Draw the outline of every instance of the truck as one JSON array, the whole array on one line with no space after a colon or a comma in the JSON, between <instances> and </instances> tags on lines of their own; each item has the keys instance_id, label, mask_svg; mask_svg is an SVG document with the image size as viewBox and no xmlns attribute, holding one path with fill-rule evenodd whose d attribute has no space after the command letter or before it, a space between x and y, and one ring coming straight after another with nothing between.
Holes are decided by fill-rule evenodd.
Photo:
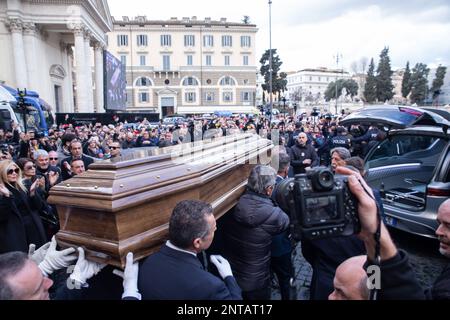
<instances>
[{"instance_id":1,"label":"truck","mask_svg":"<svg viewBox=\"0 0 450 320\"><path fill-rule=\"evenodd\" d=\"M11 93L0 85L0 129L7 131L12 131L12 121L19 124L21 123L19 119L21 116L17 109L17 101ZM19 132L24 130L23 126L19 126Z\"/></svg>"},{"instance_id":2,"label":"truck","mask_svg":"<svg viewBox=\"0 0 450 320\"><path fill-rule=\"evenodd\" d=\"M38 93L34 91L23 91L23 95L21 98L21 93L17 90L4 84L0 86L3 93L7 98L2 105L3 107L2 111L4 127L11 127L11 120L12 120L19 124L20 131L33 130L44 135L48 135L48 131L54 123L54 119L51 113L51 108L49 104L39 97ZM6 96L6 92L8 92L9 96ZM10 100L7 103L6 100Z\"/></svg>"}]
</instances>

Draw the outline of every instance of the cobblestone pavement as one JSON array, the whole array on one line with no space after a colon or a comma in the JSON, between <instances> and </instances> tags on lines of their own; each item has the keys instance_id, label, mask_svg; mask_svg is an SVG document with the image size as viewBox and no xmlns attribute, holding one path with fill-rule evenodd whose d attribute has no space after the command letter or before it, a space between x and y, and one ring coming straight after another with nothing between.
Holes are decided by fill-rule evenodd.
<instances>
[{"instance_id":1,"label":"cobblestone pavement","mask_svg":"<svg viewBox=\"0 0 450 320\"><path fill-rule=\"evenodd\" d=\"M439 246L437 240L430 239L409 234L401 231L390 229L390 232L395 242L398 247L407 251L409 255L411 264L423 288L431 286L446 264L450 261L441 255L438 250ZM308 300L310 284L312 273L312 269L308 262L303 257L301 251L301 245L299 242L293 255L294 266L296 274L296 278L297 300ZM272 281L272 300L280 300L281 298L276 280Z\"/></svg>"}]
</instances>

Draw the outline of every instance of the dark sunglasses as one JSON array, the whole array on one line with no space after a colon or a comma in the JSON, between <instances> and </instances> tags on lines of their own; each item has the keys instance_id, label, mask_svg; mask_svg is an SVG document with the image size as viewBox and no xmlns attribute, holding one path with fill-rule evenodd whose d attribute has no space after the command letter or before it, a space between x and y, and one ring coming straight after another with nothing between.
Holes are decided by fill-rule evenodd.
<instances>
[{"instance_id":1,"label":"dark sunglasses","mask_svg":"<svg viewBox=\"0 0 450 320\"><path fill-rule=\"evenodd\" d=\"M35 169L36 167L36 165L34 165L30 166L24 167L25 170Z\"/></svg>"},{"instance_id":2,"label":"dark sunglasses","mask_svg":"<svg viewBox=\"0 0 450 320\"><path fill-rule=\"evenodd\" d=\"M108 147L113 150L119 149L119 147L111 146Z\"/></svg>"},{"instance_id":3,"label":"dark sunglasses","mask_svg":"<svg viewBox=\"0 0 450 320\"><path fill-rule=\"evenodd\" d=\"M10 175L14 173L18 174L20 173L20 169L18 168L14 169L9 169L7 172L8 175Z\"/></svg>"},{"instance_id":4,"label":"dark sunglasses","mask_svg":"<svg viewBox=\"0 0 450 320\"><path fill-rule=\"evenodd\" d=\"M51 157L48 159L53 160L58 160L58 158L53 158Z\"/></svg>"}]
</instances>

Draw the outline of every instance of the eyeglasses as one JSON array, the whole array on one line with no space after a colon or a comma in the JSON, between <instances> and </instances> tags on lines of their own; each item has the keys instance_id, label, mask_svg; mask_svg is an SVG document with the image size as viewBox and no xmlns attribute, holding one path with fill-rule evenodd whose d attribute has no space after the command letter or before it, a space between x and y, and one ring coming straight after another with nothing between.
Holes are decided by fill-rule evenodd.
<instances>
[{"instance_id":1,"label":"eyeglasses","mask_svg":"<svg viewBox=\"0 0 450 320\"><path fill-rule=\"evenodd\" d=\"M7 175L10 175L14 173L18 174L20 173L20 169L18 168L14 169L10 169L7 171Z\"/></svg>"},{"instance_id":2,"label":"eyeglasses","mask_svg":"<svg viewBox=\"0 0 450 320\"><path fill-rule=\"evenodd\" d=\"M56 158L49 157L51 158L48 159L53 160L58 160L57 156Z\"/></svg>"},{"instance_id":3,"label":"eyeglasses","mask_svg":"<svg viewBox=\"0 0 450 320\"><path fill-rule=\"evenodd\" d=\"M25 170L29 170L37 168L36 167L36 165L34 165L30 166L24 167Z\"/></svg>"},{"instance_id":4,"label":"eyeglasses","mask_svg":"<svg viewBox=\"0 0 450 320\"><path fill-rule=\"evenodd\" d=\"M110 149L114 150L119 149L119 147L113 146L109 146Z\"/></svg>"}]
</instances>

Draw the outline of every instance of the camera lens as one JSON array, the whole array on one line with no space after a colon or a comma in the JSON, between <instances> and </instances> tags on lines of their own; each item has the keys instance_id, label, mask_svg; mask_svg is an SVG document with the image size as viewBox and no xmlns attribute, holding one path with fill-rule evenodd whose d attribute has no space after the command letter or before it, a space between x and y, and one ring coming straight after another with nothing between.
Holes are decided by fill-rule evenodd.
<instances>
[{"instance_id":1,"label":"camera lens","mask_svg":"<svg viewBox=\"0 0 450 320\"><path fill-rule=\"evenodd\" d=\"M333 174L329 171L324 171L319 174L319 182L323 189L332 189L334 181L333 176Z\"/></svg>"},{"instance_id":2,"label":"camera lens","mask_svg":"<svg viewBox=\"0 0 450 320\"><path fill-rule=\"evenodd\" d=\"M328 191L333 189L334 183L334 177L332 172L327 168L319 168L321 167L311 170L309 174L311 181L312 186L315 191Z\"/></svg>"}]
</instances>

